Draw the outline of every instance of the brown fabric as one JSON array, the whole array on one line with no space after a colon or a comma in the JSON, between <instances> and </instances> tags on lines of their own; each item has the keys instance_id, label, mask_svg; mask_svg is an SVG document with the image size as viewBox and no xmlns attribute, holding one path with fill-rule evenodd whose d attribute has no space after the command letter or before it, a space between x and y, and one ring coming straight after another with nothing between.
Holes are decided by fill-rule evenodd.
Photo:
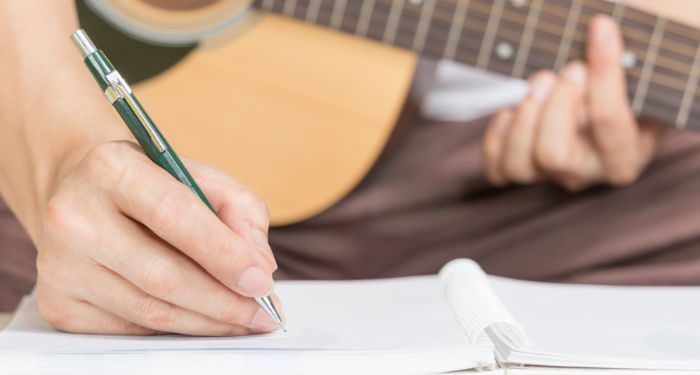
<instances>
[{"instance_id":1,"label":"brown fabric","mask_svg":"<svg viewBox=\"0 0 700 375\"><path fill-rule=\"evenodd\" d=\"M518 278L557 281L626 284L700 284L700 200L696 195L700 190L700 134L674 133L667 135L657 159L637 183L627 188L615 189L600 187L572 195L551 184L495 189L488 186L483 177L480 145L486 119L465 123L433 123L413 117L400 125L411 128L352 194L330 210L315 218L296 225L271 230L271 242L280 267L278 278L363 278L434 273L446 262L456 257L468 257L477 261L490 273Z\"/></svg>"},{"instance_id":2,"label":"brown fabric","mask_svg":"<svg viewBox=\"0 0 700 375\"><path fill-rule=\"evenodd\" d=\"M22 296L32 290L36 276L35 260L36 251L25 231L5 204L0 197L0 312L14 310Z\"/></svg>"}]
</instances>

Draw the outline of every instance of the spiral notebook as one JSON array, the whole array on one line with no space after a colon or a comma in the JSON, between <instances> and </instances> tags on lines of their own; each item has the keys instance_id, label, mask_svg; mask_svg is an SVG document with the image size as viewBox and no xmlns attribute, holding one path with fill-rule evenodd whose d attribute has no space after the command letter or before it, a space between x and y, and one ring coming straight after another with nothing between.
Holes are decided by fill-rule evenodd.
<instances>
[{"instance_id":1,"label":"spiral notebook","mask_svg":"<svg viewBox=\"0 0 700 375\"><path fill-rule=\"evenodd\" d=\"M14 373L30 372L47 373L283 373L434 373L473 369L498 373L540 373L574 368L623 373L638 373L642 368L662 373L698 373L700 369L700 287L620 287L554 284L522 281L488 276L472 261L461 259L448 263L438 275L362 281L293 281L276 283L277 292L284 302L288 331L247 337L211 338L178 336L136 337L67 334L55 331L41 318L33 295L25 299L9 327L0 334L0 370L4 367Z\"/></svg>"}]
</instances>

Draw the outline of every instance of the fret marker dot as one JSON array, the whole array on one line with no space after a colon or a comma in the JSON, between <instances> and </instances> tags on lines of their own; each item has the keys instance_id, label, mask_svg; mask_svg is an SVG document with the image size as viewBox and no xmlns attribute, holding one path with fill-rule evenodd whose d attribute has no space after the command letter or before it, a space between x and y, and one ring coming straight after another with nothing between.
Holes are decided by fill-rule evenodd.
<instances>
[{"instance_id":1,"label":"fret marker dot","mask_svg":"<svg viewBox=\"0 0 700 375\"><path fill-rule=\"evenodd\" d=\"M422 1L422 0L409 0L410 3L414 5L418 5L423 2Z\"/></svg>"},{"instance_id":2,"label":"fret marker dot","mask_svg":"<svg viewBox=\"0 0 700 375\"><path fill-rule=\"evenodd\" d=\"M527 0L511 0L512 3L515 7L520 8L525 7L523 6L527 5Z\"/></svg>"},{"instance_id":3,"label":"fret marker dot","mask_svg":"<svg viewBox=\"0 0 700 375\"><path fill-rule=\"evenodd\" d=\"M500 59L505 60L509 59L513 56L514 52L514 48L513 47L510 43L504 42L499 42L496 46L496 54Z\"/></svg>"},{"instance_id":4,"label":"fret marker dot","mask_svg":"<svg viewBox=\"0 0 700 375\"><path fill-rule=\"evenodd\" d=\"M623 52L622 57L621 56L623 66L627 69L629 69L633 68L636 64L637 60L636 55L632 52L627 50Z\"/></svg>"}]
</instances>

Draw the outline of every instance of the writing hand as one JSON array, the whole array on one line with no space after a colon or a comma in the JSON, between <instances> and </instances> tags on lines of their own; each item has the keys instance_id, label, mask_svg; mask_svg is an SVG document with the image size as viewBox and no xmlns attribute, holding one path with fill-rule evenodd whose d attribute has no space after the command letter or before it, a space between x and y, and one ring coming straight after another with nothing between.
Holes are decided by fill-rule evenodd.
<instances>
[{"instance_id":1,"label":"writing hand","mask_svg":"<svg viewBox=\"0 0 700 375\"><path fill-rule=\"evenodd\" d=\"M38 300L41 313L56 328L69 332L119 334L147 334L165 332L195 335L236 335L275 330L277 325L259 307L251 297L266 295L272 287L272 273L277 267L267 241L268 213L263 201L215 168L191 161L184 162L219 215L212 213L194 193L148 159L134 143L123 141L103 143L91 149L58 176L45 209L38 238Z\"/></svg>"}]
</instances>

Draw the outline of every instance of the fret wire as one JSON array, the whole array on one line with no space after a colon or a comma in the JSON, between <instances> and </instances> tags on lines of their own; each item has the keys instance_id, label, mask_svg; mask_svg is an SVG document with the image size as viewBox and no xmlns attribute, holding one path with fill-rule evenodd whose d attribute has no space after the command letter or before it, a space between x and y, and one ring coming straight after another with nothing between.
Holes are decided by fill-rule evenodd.
<instances>
[{"instance_id":1,"label":"fret wire","mask_svg":"<svg viewBox=\"0 0 700 375\"><path fill-rule=\"evenodd\" d=\"M366 36L367 31L372 15L374 8L374 0L366 0L363 1L359 20L357 26L356 30L356 34L363 36Z\"/></svg>"},{"instance_id":2,"label":"fret wire","mask_svg":"<svg viewBox=\"0 0 700 375\"><path fill-rule=\"evenodd\" d=\"M310 0L310 4L308 8L307 7L307 11L305 19L308 22L313 23L317 23L321 0Z\"/></svg>"},{"instance_id":3,"label":"fret wire","mask_svg":"<svg viewBox=\"0 0 700 375\"><path fill-rule=\"evenodd\" d=\"M660 92L663 93L663 91L653 90L646 95L644 110L642 114L647 114L655 111L656 112L662 113L668 109L657 109L660 108L668 108L673 104L670 104L668 98L661 95L656 95ZM354 14L351 18L360 13L356 2L351 2L353 7L348 6L346 9L346 15ZM467 51L468 49L479 50L473 43L459 43L463 46L458 51ZM694 103L690 105L689 113L692 114L693 118L697 115L698 105ZM428 48L432 46L429 44L426 45L426 51L432 50L431 55L440 56L440 51L433 48ZM656 83L654 79L659 77L655 71L649 81ZM629 75L630 83L635 83L635 78L634 73ZM670 85L669 90L675 90L674 85ZM449 34L449 30L445 30L444 34ZM327 2L323 2L321 4L327 4ZM431 35L433 34L431 26ZM673 119L668 122L672 123ZM465 59L460 60L465 62ZM662 118L669 118L666 116ZM475 41L477 39L471 39ZM657 117L658 119L662 117Z\"/></svg>"},{"instance_id":4,"label":"fret wire","mask_svg":"<svg viewBox=\"0 0 700 375\"><path fill-rule=\"evenodd\" d=\"M554 71L558 70L565 64L565 59L569 58L573 34L580 15L581 7L581 2L577 0L572 0L568 13L558 52L554 64Z\"/></svg>"},{"instance_id":5,"label":"fret wire","mask_svg":"<svg viewBox=\"0 0 700 375\"><path fill-rule=\"evenodd\" d=\"M346 0L335 0L334 6L329 26L336 29L340 29L340 27L345 10L346 4Z\"/></svg>"},{"instance_id":6,"label":"fret wire","mask_svg":"<svg viewBox=\"0 0 700 375\"><path fill-rule=\"evenodd\" d=\"M691 57L695 50L688 50L686 46L669 40L665 47L671 50L687 56ZM634 29L630 29L626 36L640 41L646 43L645 34L641 33ZM556 28L552 28L552 23L546 21L538 24L538 28L555 33ZM567 19L563 14L555 11L552 11L550 7L543 7L542 12L555 16L562 16L562 21L566 21ZM513 20L515 22L519 22L510 12L506 10L502 16L505 19ZM583 33L576 32L572 39L574 40L585 41L585 38L581 38ZM590 19L590 17L581 17L578 23L580 25L585 25ZM473 5L472 10L481 11L488 15L488 9L478 7ZM646 22L640 21L638 22L643 24ZM620 6L621 10L624 6ZM559 34L553 34L557 36Z\"/></svg>"},{"instance_id":7,"label":"fret wire","mask_svg":"<svg viewBox=\"0 0 700 375\"><path fill-rule=\"evenodd\" d=\"M393 43L396 35L396 31L398 26L399 21L399 17L403 8L405 0L392 0L392 5L388 19L387 25L385 31L383 38L383 41L389 43Z\"/></svg>"},{"instance_id":8,"label":"fret wire","mask_svg":"<svg viewBox=\"0 0 700 375\"><path fill-rule=\"evenodd\" d=\"M682 128L686 127L692 103L696 95L696 93L700 71L700 42L696 50L695 58L683 96L680 109L678 112L678 116L676 122L677 127Z\"/></svg>"},{"instance_id":9,"label":"fret wire","mask_svg":"<svg viewBox=\"0 0 700 375\"><path fill-rule=\"evenodd\" d=\"M500 21L500 17L505 4L505 0L495 0L493 6L492 12L489 18L485 32L485 35L482 43L482 47L477 60L477 67L486 68L490 59L493 47L496 32Z\"/></svg>"},{"instance_id":10,"label":"fret wire","mask_svg":"<svg viewBox=\"0 0 700 375\"><path fill-rule=\"evenodd\" d=\"M681 90L679 87L684 87L686 82L675 79L676 78L658 73L654 73L654 77L651 81L662 86L674 89ZM517 43L519 39L516 34L509 31L505 33L499 33L499 36L504 39ZM637 66L626 71L627 75L631 77L638 78L638 74L642 69ZM544 52L552 52L553 55L555 51L548 51L540 47L537 51ZM639 50L640 55L646 52L646 51ZM476 46L475 50L480 50ZM537 66L537 68L542 68L542 66ZM436 56L440 56L438 52ZM531 68L530 64L527 68ZM634 50L638 50L635 47ZM660 66L657 63L656 66Z\"/></svg>"},{"instance_id":11,"label":"fret wire","mask_svg":"<svg viewBox=\"0 0 700 375\"><path fill-rule=\"evenodd\" d=\"M286 0L283 5L283 8L282 13L285 15L289 16L293 16L296 6L296 0Z\"/></svg>"},{"instance_id":12,"label":"fret wire","mask_svg":"<svg viewBox=\"0 0 700 375\"><path fill-rule=\"evenodd\" d=\"M469 0L458 0L455 11L449 31L448 37L443 54L447 58L451 59L455 56L457 45L460 39L465 19L468 13Z\"/></svg>"},{"instance_id":13,"label":"fret wire","mask_svg":"<svg viewBox=\"0 0 700 375\"><path fill-rule=\"evenodd\" d=\"M688 50L686 46L670 40L664 46L664 48L674 51L692 58L695 50ZM488 16L490 15L489 6L483 7L479 5L485 5L485 1L474 0L469 10ZM625 36L647 44L646 35L634 29L630 29L626 31ZM554 36L560 36L552 28L550 22L542 22L542 24L538 24L538 28L548 31L552 31ZM506 9L500 17L511 20L515 22L519 22L519 18L513 17L514 14ZM585 42L585 36L583 32L576 32L571 40ZM563 16L563 14L558 12L553 12L550 7L543 7L542 12L557 16ZM583 25L591 18L589 17L581 17L579 24ZM542 28L543 24L549 24L549 27ZM646 22L638 20L637 23L645 24ZM599 9L603 9L599 6L590 6ZM618 7L623 10L624 6L621 5ZM453 3L451 0L444 0L448 2ZM603 12L608 12L604 8ZM492 2L486 1L487 4ZM588 5L593 4L591 1Z\"/></svg>"},{"instance_id":14,"label":"fret wire","mask_svg":"<svg viewBox=\"0 0 700 375\"><path fill-rule=\"evenodd\" d=\"M620 23L624 14L625 7L619 2L621 1L614 1L614 6L612 14L613 19L618 23Z\"/></svg>"},{"instance_id":15,"label":"fret wire","mask_svg":"<svg viewBox=\"0 0 700 375\"><path fill-rule=\"evenodd\" d=\"M658 83L664 86L671 88L676 89L675 85L669 82L674 79L672 78L656 77L657 76L656 72L652 77L650 81L654 83ZM466 48L472 48L476 50L479 50L479 48L475 48L466 46L468 47ZM636 72L630 72L633 77L635 73ZM665 79L658 80L654 78L663 78ZM439 52L434 55L440 56ZM456 55L456 50L457 48L455 45L455 53ZM338 7L334 7L334 9L336 8ZM673 70L675 69L671 69L669 70ZM459 39L461 38L456 38Z\"/></svg>"},{"instance_id":16,"label":"fret wire","mask_svg":"<svg viewBox=\"0 0 700 375\"><path fill-rule=\"evenodd\" d=\"M657 63L657 65L666 66L671 70L674 69L670 66L678 67L683 72L690 68L690 66L684 66L676 60L670 59L664 56L659 56ZM538 30L547 32L553 36L559 36L560 34L551 26L552 24L548 22L538 22ZM635 37L635 39L645 44L648 44L648 38L644 39L642 36L643 34L633 29L631 30L626 30L625 36L630 38L630 34ZM579 31L575 31L575 37L571 38L571 42L585 44L586 42L585 33ZM465 26L475 30L481 31L484 28L477 25L470 24ZM582 21L577 23L573 23L574 31L578 25L582 24ZM565 61L558 61L559 65L555 65L555 67L561 67ZM478 8L475 7L470 7L470 10ZM540 41L539 44L548 43ZM511 40L517 43L517 39ZM545 23L550 24L542 27ZM562 58L567 58L564 54ZM621 10L624 7L620 7ZM504 13L507 13L507 9ZM518 38L520 38L519 33Z\"/></svg>"},{"instance_id":17,"label":"fret wire","mask_svg":"<svg viewBox=\"0 0 700 375\"><path fill-rule=\"evenodd\" d=\"M636 37L640 41L645 44L649 44L647 40L643 34L635 30L632 29L624 35L629 38L629 33ZM585 43L585 37L584 32L579 32L577 31L571 39L571 42L576 43ZM549 33L554 36L559 36L561 34L551 27L547 27L543 28L542 25L545 22L538 22L538 30L551 32ZM660 56L657 65L661 65L660 63L662 60L665 66L669 64L674 65L678 65L678 62L675 61L662 56ZM476 30L483 29L483 27L478 27L478 25L473 25L469 24L465 26ZM563 65L563 61L559 61L557 66ZM502 17L505 18L505 14L509 12L506 10ZM683 71L685 71L686 67L683 67ZM473 8L478 9L475 7L471 7L470 10ZM578 16L579 20L582 17ZM578 24L582 24L579 21ZM518 33L518 39L520 36ZM689 66L686 68L691 68ZM622 7L619 8L622 9Z\"/></svg>"},{"instance_id":18,"label":"fret wire","mask_svg":"<svg viewBox=\"0 0 700 375\"><path fill-rule=\"evenodd\" d=\"M652 37L647 54L645 56L645 61L634 98L632 107L636 114L641 111L649 84L649 79L653 69L655 60L658 54L659 45L662 37L665 23L665 19L658 16L652 35Z\"/></svg>"},{"instance_id":19,"label":"fret wire","mask_svg":"<svg viewBox=\"0 0 700 375\"><path fill-rule=\"evenodd\" d=\"M421 9L421 12L417 28L414 36L414 40L412 48L415 51L422 51L424 47L427 35L428 30L430 27L431 21L433 17L433 13L435 2L435 0L425 0Z\"/></svg>"},{"instance_id":20,"label":"fret wire","mask_svg":"<svg viewBox=\"0 0 700 375\"><path fill-rule=\"evenodd\" d=\"M529 55L535 31L535 27L539 17L539 15L543 0L533 0L529 9L527 20L518 51L516 56L512 73L513 76L521 78L523 74L528 55Z\"/></svg>"}]
</instances>

